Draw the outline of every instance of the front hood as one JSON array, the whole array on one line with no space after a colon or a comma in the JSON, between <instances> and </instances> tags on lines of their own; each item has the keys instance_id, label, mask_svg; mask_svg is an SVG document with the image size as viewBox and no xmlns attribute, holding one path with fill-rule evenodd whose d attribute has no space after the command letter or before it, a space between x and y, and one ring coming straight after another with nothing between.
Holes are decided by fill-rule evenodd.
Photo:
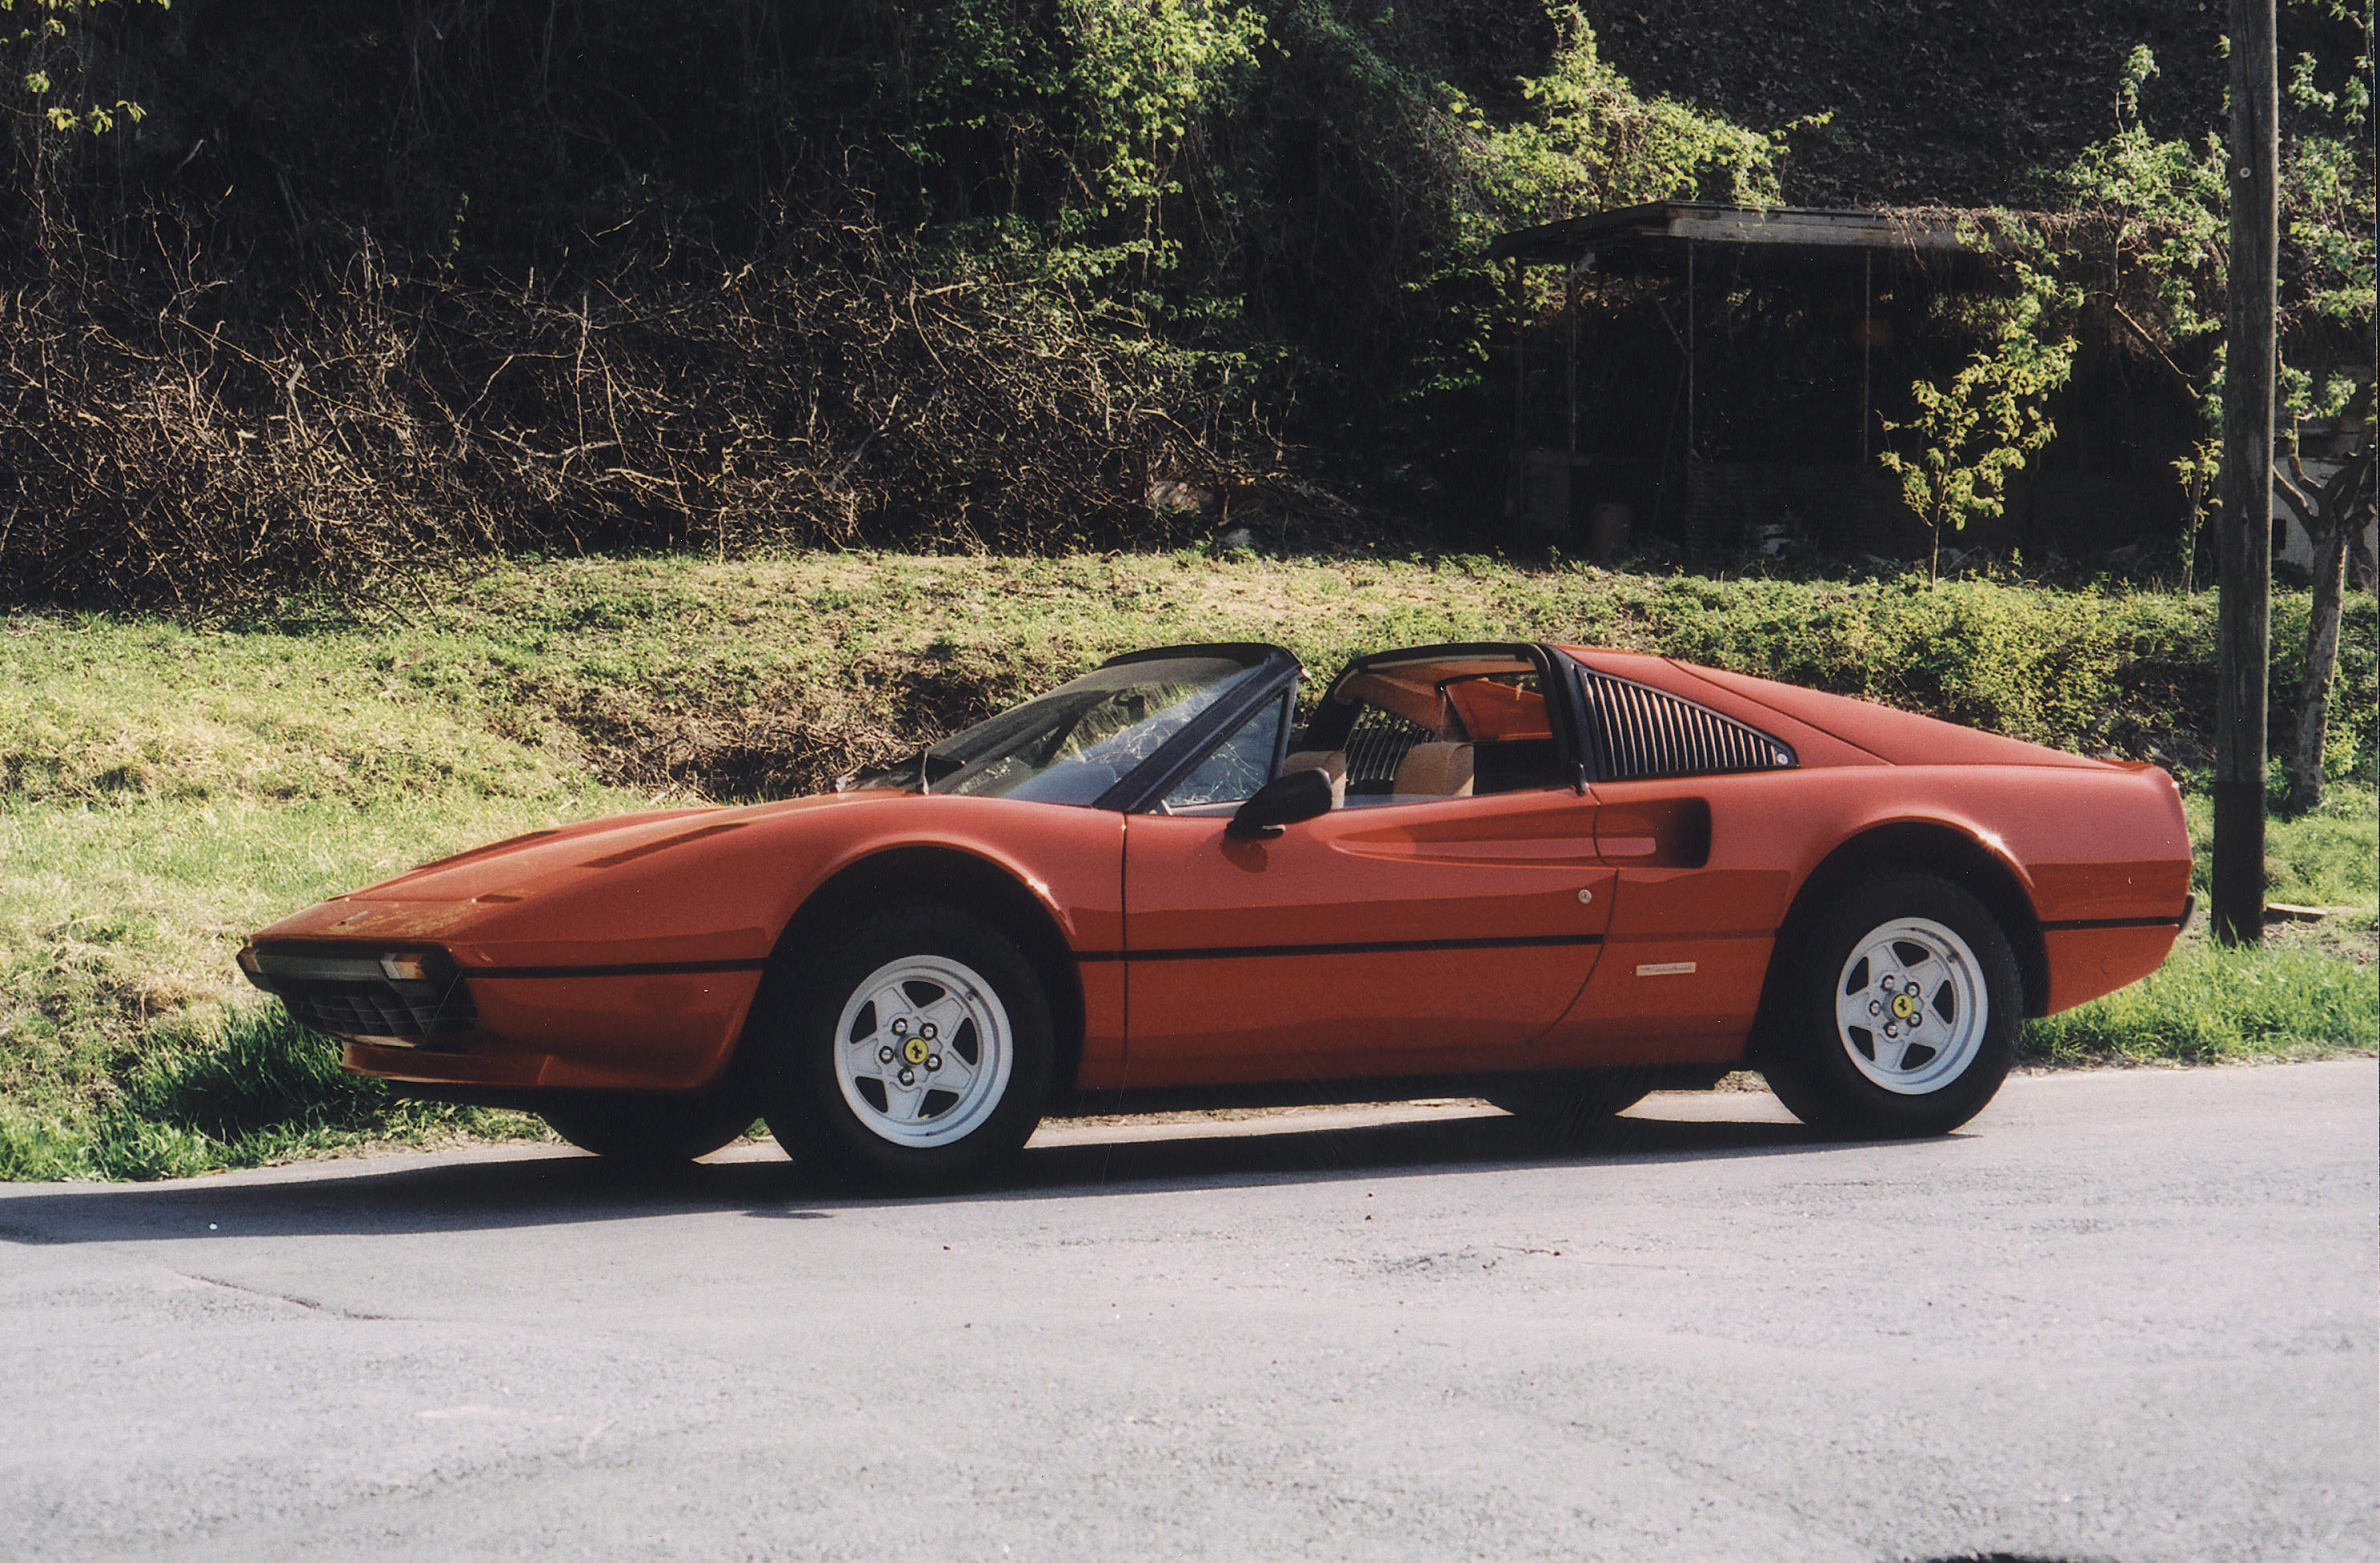
<instances>
[{"instance_id":1,"label":"front hood","mask_svg":"<svg viewBox=\"0 0 2380 1563\"><path fill-rule=\"evenodd\" d=\"M768 822L822 812L866 800L885 800L897 795L870 790L738 808L690 808L622 815L540 830L458 853L298 912L258 933L258 941L448 942L497 936L520 915L542 921L540 909L575 899L565 892L617 884L632 896L651 877L639 869L663 869L674 850L723 838ZM783 828L765 833L782 842Z\"/></svg>"},{"instance_id":2,"label":"front hood","mask_svg":"<svg viewBox=\"0 0 2380 1563\"><path fill-rule=\"evenodd\" d=\"M459 854L362 891L319 904L258 933L257 944L439 945L468 972L682 962L750 962L767 958L792 910L837 867L874 851L920 845L958 851L1000 865L1045 900L1065 905L1087 898L1081 886L1054 898L1042 885L1053 865L1111 895L1123 822L1114 813L1059 804L870 788L741 808L686 810L583 823ZM1119 947L1120 930L1102 924L1081 936L1092 948ZM1040 871L1015 862L1020 849Z\"/></svg>"},{"instance_id":3,"label":"front hood","mask_svg":"<svg viewBox=\"0 0 2380 1563\"><path fill-rule=\"evenodd\" d=\"M761 821L886 795L878 791L824 795L740 808L700 807L620 815L529 833L436 861L348 895L347 900L505 904L522 899L548 884L589 872L619 867L675 847L736 831Z\"/></svg>"}]
</instances>

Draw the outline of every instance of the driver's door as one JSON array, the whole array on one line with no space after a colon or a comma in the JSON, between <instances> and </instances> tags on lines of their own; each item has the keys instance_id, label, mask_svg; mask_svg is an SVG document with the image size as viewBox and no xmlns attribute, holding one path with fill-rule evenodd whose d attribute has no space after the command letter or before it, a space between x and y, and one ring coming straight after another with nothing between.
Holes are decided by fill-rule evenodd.
<instances>
[{"instance_id":1,"label":"driver's door","mask_svg":"<svg viewBox=\"0 0 2380 1563\"><path fill-rule=\"evenodd\" d=\"M1134 1087L1529 1067L1529 1043L1562 1015L1592 972L1609 914L1613 872L1597 860L1593 804L1566 787L1340 809L1262 840L1228 837L1226 817L1136 814L1126 819L1124 862L1128 1078Z\"/></svg>"}]
</instances>

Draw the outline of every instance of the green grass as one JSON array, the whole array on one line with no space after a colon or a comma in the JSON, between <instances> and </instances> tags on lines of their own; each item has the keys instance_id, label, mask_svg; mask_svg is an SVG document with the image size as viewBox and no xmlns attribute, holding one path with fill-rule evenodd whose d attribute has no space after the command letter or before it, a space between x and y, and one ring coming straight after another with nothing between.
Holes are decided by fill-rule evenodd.
<instances>
[{"instance_id":1,"label":"green grass","mask_svg":"<svg viewBox=\"0 0 2380 1563\"><path fill-rule=\"evenodd\" d=\"M2211 677L2211 600L2120 591L2056 592L1990 580L1713 581L1463 557L1290 560L1188 553L1027 559L819 554L716 562L672 556L525 562L434 582L400 604L289 603L252 622L199 627L139 617L15 612L0 621L0 1177L156 1176L309 1154L374 1140L536 1131L516 1117L405 1109L329 1070L327 1044L294 1031L238 980L229 959L244 934L288 911L447 851L550 823L662 802L796 793L970 720L1127 648L1238 637L1286 643L1319 676L1358 652L1402 642L1525 636L1656 650L1881 700L2074 749L2158 756L2189 777L2203 762ZM2132 1058L2123 1036L2155 1035L2155 1056L2192 1059L2370 1044L2370 986L2291 980L2315 1007L2241 1009L2257 960L2367 960L2374 898L2373 599L2357 595L2343 642L2332 804L2306 820L2274 823L2267 847L2273 898L2361 909L2265 957L2184 949L2164 973L2101 1005L2164 1005L2154 1017L2101 1022L2095 1006L2030 1032L2035 1057ZM2303 594L2276 602L2276 647L2303 617ZM254 1076L254 1101L226 1109L223 1080ZM2191 801L2204 872L2205 812Z\"/></svg>"},{"instance_id":2,"label":"green grass","mask_svg":"<svg viewBox=\"0 0 2380 1563\"><path fill-rule=\"evenodd\" d=\"M338 1044L297 1026L276 1004L234 1007L207 1025L169 1025L153 1037L118 1088L92 1110L61 1117L0 1101L0 1178L13 1180L78 1178L141 1179L187 1176L352 1150L361 1144L433 1145L455 1141L543 1137L543 1126L525 1115L456 1106L396 1103L384 1083L347 1075L337 1067Z\"/></svg>"},{"instance_id":3,"label":"green grass","mask_svg":"<svg viewBox=\"0 0 2380 1563\"><path fill-rule=\"evenodd\" d=\"M2265 858L2267 902L2330 908L2371 909L2380 898L2380 850L2375 850L2374 800L2370 788L2343 785L2327 790L2322 807L2296 819L2267 819ZM2204 794L2190 794L2184 800L2193 849L2193 889L2204 905L2208 896L2213 829L2212 800ZM2277 803L2282 793L2277 766L2271 795Z\"/></svg>"},{"instance_id":4,"label":"green grass","mask_svg":"<svg viewBox=\"0 0 2380 1563\"><path fill-rule=\"evenodd\" d=\"M2204 1063L2300 1058L2374 1050L2380 1020L2380 799L2366 786L2331 788L2321 808L2299 818L2268 818L2265 856L2267 902L2335 909L2318 923L2268 924L2262 947L2226 947L2208 938L2204 916L2212 844L2212 805L2203 794L2184 795L2193 849L2193 886L2203 911L2161 969L2139 983L2058 1016L2027 1023L2021 1056L2034 1063ZM2277 772L2272 796L2282 794Z\"/></svg>"},{"instance_id":5,"label":"green grass","mask_svg":"<svg viewBox=\"0 0 2380 1563\"><path fill-rule=\"evenodd\" d=\"M2159 970L2139 983L2058 1015L2028 1022L2019 1050L2024 1061L2047 1064L2161 1063L2201 1064L2314 1057L2372 1049L2380 1029L2380 986L2373 963L2304 947L2233 948L2197 940L2179 947Z\"/></svg>"},{"instance_id":6,"label":"green grass","mask_svg":"<svg viewBox=\"0 0 2380 1563\"><path fill-rule=\"evenodd\" d=\"M468 705L373 678L374 636L213 633L137 620L17 617L0 639L0 1096L17 1123L95 1124L163 1051L190 1046L255 998L229 964L230 954L252 929L334 891L385 876L426 857L567 816L633 806L638 797L595 780L581 759L491 732Z\"/></svg>"},{"instance_id":7,"label":"green grass","mask_svg":"<svg viewBox=\"0 0 2380 1563\"><path fill-rule=\"evenodd\" d=\"M2208 938L2204 916L2212 850L2212 802L2202 793L2184 794L2193 853L2192 886L2203 911L2163 966L2144 981L2060 1015L2028 1022L2020 1049L2025 1061L2058 1065L2159 1062L2193 1064L2312 1057L2350 1051L2372 1052L2380 1034L2380 800L2371 788L2350 784L2331 787L2321 808L2299 818L2268 817L2265 857L2267 902L2338 909L2317 924L2272 923L2262 947L2228 948ZM2277 803L2284 787L2277 765L2270 793Z\"/></svg>"}]
</instances>

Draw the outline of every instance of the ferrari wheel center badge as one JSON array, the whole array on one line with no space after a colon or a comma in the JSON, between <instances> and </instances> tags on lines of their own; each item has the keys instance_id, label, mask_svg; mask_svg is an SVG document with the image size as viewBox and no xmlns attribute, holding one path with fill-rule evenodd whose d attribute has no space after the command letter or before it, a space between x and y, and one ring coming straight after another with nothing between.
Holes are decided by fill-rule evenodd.
<instances>
[{"instance_id":1,"label":"ferrari wheel center badge","mask_svg":"<svg viewBox=\"0 0 2380 1563\"><path fill-rule=\"evenodd\" d=\"M926 1061L929 1049L923 1036L912 1035L906 1041L903 1048L903 1055L911 1065L922 1064Z\"/></svg>"},{"instance_id":2,"label":"ferrari wheel center badge","mask_svg":"<svg viewBox=\"0 0 2380 1563\"><path fill-rule=\"evenodd\" d=\"M1904 993L1893 997L1891 1007L1896 1018L1905 1021L1914 1020L1920 1007L1912 997Z\"/></svg>"}]
</instances>

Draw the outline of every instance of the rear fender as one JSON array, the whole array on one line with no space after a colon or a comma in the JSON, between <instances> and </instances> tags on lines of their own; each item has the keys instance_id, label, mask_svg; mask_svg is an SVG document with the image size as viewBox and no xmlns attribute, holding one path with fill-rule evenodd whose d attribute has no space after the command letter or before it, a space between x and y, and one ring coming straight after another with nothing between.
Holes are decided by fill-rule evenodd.
<instances>
[{"instance_id":1,"label":"rear fender","mask_svg":"<svg viewBox=\"0 0 2380 1563\"><path fill-rule=\"evenodd\" d=\"M1913 817L1875 821L1835 847L1806 877L1791 900L1773 951L1750 1052L1755 1058L1775 1039L1774 1028L1782 1010L1784 983L1804 962L1803 939L1822 910L1862 879L1879 872L1934 872L1976 896L2001 923L2017 960L2023 991L2023 1012L2031 1017L2045 1013L2049 988L2048 965L2030 877L1990 833L1936 818Z\"/></svg>"}]
</instances>

